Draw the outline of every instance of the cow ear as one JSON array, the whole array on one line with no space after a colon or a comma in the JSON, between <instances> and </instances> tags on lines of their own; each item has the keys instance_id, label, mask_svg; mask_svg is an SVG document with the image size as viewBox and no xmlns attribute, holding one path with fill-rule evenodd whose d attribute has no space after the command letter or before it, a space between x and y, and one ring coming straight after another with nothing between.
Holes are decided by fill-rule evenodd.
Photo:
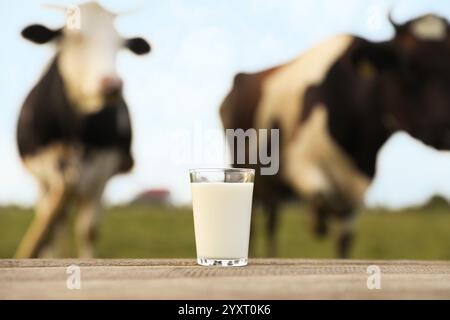
<instances>
[{"instance_id":1,"label":"cow ear","mask_svg":"<svg viewBox=\"0 0 450 320\"><path fill-rule=\"evenodd\" d=\"M138 38L132 38L127 40L126 39L125 46L134 53L140 55L146 54L150 52L151 50L150 44L144 39L143 38L137 37Z\"/></svg>"},{"instance_id":2,"label":"cow ear","mask_svg":"<svg viewBox=\"0 0 450 320\"><path fill-rule=\"evenodd\" d=\"M49 42L55 39L60 36L62 32L61 29L53 30L50 29L42 25L35 24L29 26L22 30L21 35L26 39L32 42L39 44L44 44Z\"/></svg>"}]
</instances>

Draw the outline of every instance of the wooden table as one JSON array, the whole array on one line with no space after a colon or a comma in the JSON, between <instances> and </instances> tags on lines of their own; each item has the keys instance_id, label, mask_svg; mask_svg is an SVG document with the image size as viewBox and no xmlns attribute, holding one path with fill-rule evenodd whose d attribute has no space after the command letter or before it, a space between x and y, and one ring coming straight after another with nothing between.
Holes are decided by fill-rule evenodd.
<instances>
[{"instance_id":1,"label":"wooden table","mask_svg":"<svg viewBox=\"0 0 450 320\"><path fill-rule=\"evenodd\" d=\"M247 267L225 268L197 266L194 260L181 259L165 260L140 260L127 259L123 260L0 260L0 299L346 299L437 298L450 299L450 262L410 261L314 260L284 259L253 259ZM66 267L72 264L79 265L81 273L81 290L68 290L66 283L68 276ZM368 290L367 285L367 268L371 265L378 265L381 271L381 289Z\"/></svg>"}]
</instances>

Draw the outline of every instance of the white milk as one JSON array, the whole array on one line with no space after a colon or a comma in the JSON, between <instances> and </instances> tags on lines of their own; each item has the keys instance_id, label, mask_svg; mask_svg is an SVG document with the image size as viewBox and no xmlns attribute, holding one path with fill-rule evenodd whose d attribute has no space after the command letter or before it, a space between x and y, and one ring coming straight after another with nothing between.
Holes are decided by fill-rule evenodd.
<instances>
[{"instance_id":1,"label":"white milk","mask_svg":"<svg viewBox=\"0 0 450 320\"><path fill-rule=\"evenodd\" d=\"M253 183L191 183L193 202L194 222L197 253L198 257L206 258L227 259L248 258L248 252L251 214L253 187Z\"/></svg>"}]
</instances>

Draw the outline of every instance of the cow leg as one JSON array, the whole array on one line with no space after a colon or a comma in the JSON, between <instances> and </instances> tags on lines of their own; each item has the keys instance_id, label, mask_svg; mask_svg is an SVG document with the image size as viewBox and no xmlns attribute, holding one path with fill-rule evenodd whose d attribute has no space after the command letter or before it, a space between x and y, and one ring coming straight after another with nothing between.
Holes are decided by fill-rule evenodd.
<instances>
[{"instance_id":1,"label":"cow leg","mask_svg":"<svg viewBox=\"0 0 450 320\"><path fill-rule=\"evenodd\" d=\"M339 227L337 239L337 252L338 258L348 258L349 256L350 250L353 243L354 235L354 230L355 218L353 214L352 214L339 221Z\"/></svg>"},{"instance_id":2,"label":"cow leg","mask_svg":"<svg viewBox=\"0 0 450 320\"><path fill-rule=\"evenodd\" d=\"M268 256L271 257L275 257L277 254L277 250L276 231L278 223L278 217L277 213L278 205L274 203L271 203L266 205L267 223L268 247Z\"/></svg>"},{"instance_id":3,"label":"cow leg","mask_svg":"<svg viewBox=\"0 0 450 320\"><path fill-rule=\"evenodd\" d=\"M96 235L101 212L101 201L105 186L108 181L117 171L120 165L122 159L119 153L115 151L99 151L92 154L83 164L83 171L79 186L78 203L78 211L75 220L75 230L78 253L79 257L90 258L94 257L94 242Z\"/></svg>"},{"instance_id":4,"label":"cow leg","mask_svg":"<svg viewBox=\"0 0 450 320\"><path fill-rule=\"evenodd\" d=\"M70 209L73 204L73 194L68 201L68 205L64 206L61 212L55 220L52 232L49 236L49 240L46 247L43 247L41 257L61 258L67 258L72 257L73 253L71 240L72 234L70 216Z\"/></svg>"},{"instance_id":5,"label":"cow leg","mask_svg":"<svg viewBox=\"0 0 450 320\"><path fill-rule=\"evenodd\" d=\"M65 216L66 210L72 198L74 187L78 178L78 156L77 152L74 148L63 145L52 145L44 149L38 154L24 158L23 161L28 170L37 178L40 188L40 197L36 207L36 213L32 222L20 244L16 252L15 257L20 258L32 258L40 256L54 235L55 227Z\"/></svg>"},{"instance_id":6,"label":"cow leg","mask_svg":"<svg viewBox=\"0 0 450 320\"><path fill-rule=\"evenodd\" d=\"M45 187L40 199L36 207L36 214L32 223L20 244L15 256L17 258L34 258L38 257L46 246L50 242L52 233L56 224L63 214L67 205L70 193L69 188L61 181L56 185Z\"/></svg>"},{"instance_id":7,"label":"cow leg","mask_svg":"<svg viewBox=\"0 0 450 320\"><path fill-rule=\"evenodd\" d=\"M101 212L101 195L93 198L88 199L84 199L80 201L77 215L75 223L75 228L77 245L78 255L81 258L94 258L94 243L96 239L97 233L98 224Z\"/></svg>"},{"instance_id":8,"label":"cow leg","mask_svg":"<svg viewBox=\"0 0 450 320\"><path fill-rule=\"evenodd\" d=\"M351 203L340 195L337 194L326 196L318 194L311 200L312 207L313 231L317 236L322 237L327 234L330 221L331 218L335 218L338 222L337 245L337 254L338 258L348 258L354 236L354 230L355 210Z\"/></svg>"},{"instance_id":9,"label":"cow leg","mask_svg":"<svg viewBox=\"0 0 450 320\"><path fill-rule=\"evenodd\" d=\"M319 193L312 198L311 202L312 216L311 214L312 224L312 229L314 234L318 237L324 237L328 232L329 207L327 208L325 196Z\"/></svg>"}]
</instances>

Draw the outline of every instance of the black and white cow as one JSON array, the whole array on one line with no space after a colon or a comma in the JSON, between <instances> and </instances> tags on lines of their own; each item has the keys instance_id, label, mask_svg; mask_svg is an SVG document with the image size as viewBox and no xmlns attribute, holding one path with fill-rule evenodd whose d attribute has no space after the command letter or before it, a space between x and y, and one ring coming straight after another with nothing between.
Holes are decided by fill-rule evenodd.
<instances>
[{"instance_id":1,"label":"black and white cow","mask_svg":"<svg viewBox=\"0 0 450 320\"><path fill-rule=\"evenodd\" d=\"M363 203L365 193L375 173L377 153L392 133L402 129L427 144L438 149L450 149L450 25L446 19L435 15L423 15L399 25L392 22L395 31L393 39L382 42L373 42L348 34L333 36L319 43L288 63L256 73L240 73L236 75L232 89L223 102L220 111L223 125L225 129L248 128L280 129L280 172L275 176L258 176L255 180L255 198L267 208L268 217L269 255L276 255L277 208L287 195L299 196L311 203L313 231L319 236L326 235L330 220L335 219L340 226L337 233L337 252L339 257L347 257L353 236L355 212Z\"/></svg>"},{"instance_id":2,"label":"black and white cow","mask_svg":"<svg viewBox=\"0 0 450 320\"><path fill-rule=\"evenodd\" d=\"M51 30L41 25L31 25L22 31L23 37L37 44L54 42L58 51L44 74L26 98L20 113L17 130L18 150L25 166L38 181L40 194L34 219L16 253L16 258L31 258L47 254L58 255L57 246L61 238L67 234L68 212L72 205L76 205L75 231L79 257L93 257L93 241L100 214L102 195L107 181L116 174L128 172L133 166L133 158L131 152L132 132L128 109L122 94L122 81L116 71L116 55L123 46L138 54L146 54L151 50L149 45L143 38L122 39L114 27L115 14L109 12L96 3L90 2L79 6L79 23L76 27Z\"/></svg>"}]
</instances>

